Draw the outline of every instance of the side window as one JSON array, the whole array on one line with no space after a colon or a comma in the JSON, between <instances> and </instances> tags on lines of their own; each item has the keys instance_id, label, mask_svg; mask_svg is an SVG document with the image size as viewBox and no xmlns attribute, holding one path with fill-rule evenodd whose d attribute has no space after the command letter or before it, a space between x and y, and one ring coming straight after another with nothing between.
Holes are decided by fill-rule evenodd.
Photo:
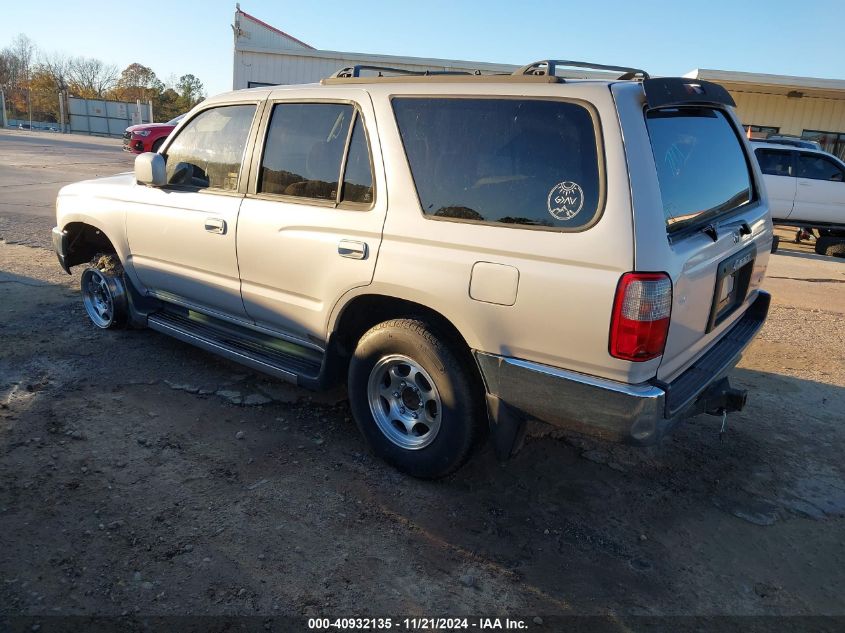
<instances>
[{"instance_id":1,"label":"side window","mask_svg":"<svg viewBox=\"0 0 845 633\"><path fill-rule=\"evenodd\" d=\"M342 202L370 204L373 199L373 178L367 139L361 116L357 115L353 130L348 151L341 198Z\"/></svg>"},{"instance_id":2,"label":"side window","mask_svg":"<svg viewBox=\"0 0 845 633\"><path fill-rule=\"evenodd\" d=\"M355 110L350 104L315 104L288 103L275 105L272 113L260 170L258 192L336 201L341 164L349 134L349 129Z\"/></svg>"},{"instance_id":3,"label":"side window","mask_svg":"<svg viewBox=\"0 0 845 633\"><path fill-rule=\"evenodd\" d=\"M392 104L423 212L436 218L571 230L581 229L593 223L601 207L602 189L595 126L589 111L576 103L553 100L528 99L439 98L395 97Z\"/></svg>"},{"instance_id":4,"label":"side window","mask_svg":"<svg viewBox=\"0 0 845 633\"><path fill-rule=\"evenodd\" d=\"M798 170L798 176L802 178L831 181L844 182L843 169L833 161L823 156L816 154L807 154L803 153L799 155Z\"/></svg>"},{"instance_id":5,"label":"side window","mask_svg":"<svg viewBox=\"0 0 845 633\"><path fill-rule=\"evenodd\" d=\"M778 150L762 149L757 149L755 152L762 172L767 175L784 176L793 176L792 161L792 153Z\"/></svg>"},{"instance_id":6,"label":"side window","mask_svg":"<svg viewBox=\"0 0 845 633\"><path fill-rule=\"evenodd\" d=\"M167 153L166 175L168 184L203 189L236 190L248 135L256 109L256 105L233 105L218 107L204 111L189 122L181 131L168 148Z\"/></svg>"}]
</instances>

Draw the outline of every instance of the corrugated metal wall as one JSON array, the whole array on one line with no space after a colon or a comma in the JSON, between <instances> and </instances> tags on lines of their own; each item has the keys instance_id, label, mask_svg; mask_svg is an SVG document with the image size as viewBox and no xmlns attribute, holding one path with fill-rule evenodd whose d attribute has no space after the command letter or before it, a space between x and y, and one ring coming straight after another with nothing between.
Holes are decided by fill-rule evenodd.
<instances>
[{"instance_id":1,"label":"corrugated metal wall","mask_svg":"<svg viewBox=\"0 0 845 633\"><path fill-rule=\"evenodd\" d=\"M845 100L809 97L793 98L781 95L746 92L730 90L738 106L738 112L742 123L749 125L772 126L780 128L780 133L800 136L803 130L810 130L832 132L845 132Z\"/></svg>"}]
</instances>

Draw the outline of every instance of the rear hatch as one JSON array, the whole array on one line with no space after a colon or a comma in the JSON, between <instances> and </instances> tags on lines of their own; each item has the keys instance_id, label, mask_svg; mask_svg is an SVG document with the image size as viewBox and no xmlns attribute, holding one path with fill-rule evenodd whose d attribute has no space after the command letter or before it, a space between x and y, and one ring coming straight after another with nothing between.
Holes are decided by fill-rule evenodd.
<instances>
[{"instance_id":1,"label":"rear hatch","mask_svg":"<svg viewBox=\"0 0 845 633\"><path fill-rule=\"evenodd\" d=\"M666 80L660 80L658 99L649 94L649 81L644 82L646 99L640 89L637 109L623 114L623 105L617 95L617 103L623 124L640 128L627 131L645 134L646 143L631 142L638 136L626 133L626 151L629 163L640 161L639 169L631 169L636 245L635 270L668 272L673 284L673 303L665 350L656 375L662 381L671 381L724 335L754 300L764 275L772 241L772 226L757 164L729 104L733 102L724 90L706 82L678 79L682 90L665 90Z\"/></svg>"}]
</instances>

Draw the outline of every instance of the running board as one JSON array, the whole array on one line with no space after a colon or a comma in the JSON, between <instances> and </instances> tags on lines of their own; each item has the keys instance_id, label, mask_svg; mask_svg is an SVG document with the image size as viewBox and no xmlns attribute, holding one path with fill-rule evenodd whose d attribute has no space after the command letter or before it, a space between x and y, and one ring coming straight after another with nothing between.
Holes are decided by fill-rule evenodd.
<instances>
[{"instance_id":1,"label":"running board","mask_svg":"<svg viewBox=\"0 0 845 633\"><path fill-rule=\"evenodd\" d=\"M303 382L310 383L317 379L320 373L322 362L315 351L289 342L258 335L245 328L224 323L196 313L179 311L163 310L148 316L148 327L164 334L267 374L298 385Z\"/></svg>"}]
</instances>

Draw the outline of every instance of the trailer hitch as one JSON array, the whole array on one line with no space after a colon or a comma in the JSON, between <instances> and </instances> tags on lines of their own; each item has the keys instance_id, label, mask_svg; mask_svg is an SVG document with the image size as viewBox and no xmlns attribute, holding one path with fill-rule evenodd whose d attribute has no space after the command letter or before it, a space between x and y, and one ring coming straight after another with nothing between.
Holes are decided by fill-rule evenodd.
<instances>
[{"instance_id":1,"label":"trailer hitch","mask_svg":"<svg viewBox=\"0 0 845 633\"><path fill-rule=\"evenodd\" d=\"M734 388L730 386L729 379L725 377L711 385L702 396L704 407L704 412L710 415L721 417L720 442L723 438L726 430L727 414L733 412L743 410L747 400L747 390Z\"/></svg>"}]
</instances>

